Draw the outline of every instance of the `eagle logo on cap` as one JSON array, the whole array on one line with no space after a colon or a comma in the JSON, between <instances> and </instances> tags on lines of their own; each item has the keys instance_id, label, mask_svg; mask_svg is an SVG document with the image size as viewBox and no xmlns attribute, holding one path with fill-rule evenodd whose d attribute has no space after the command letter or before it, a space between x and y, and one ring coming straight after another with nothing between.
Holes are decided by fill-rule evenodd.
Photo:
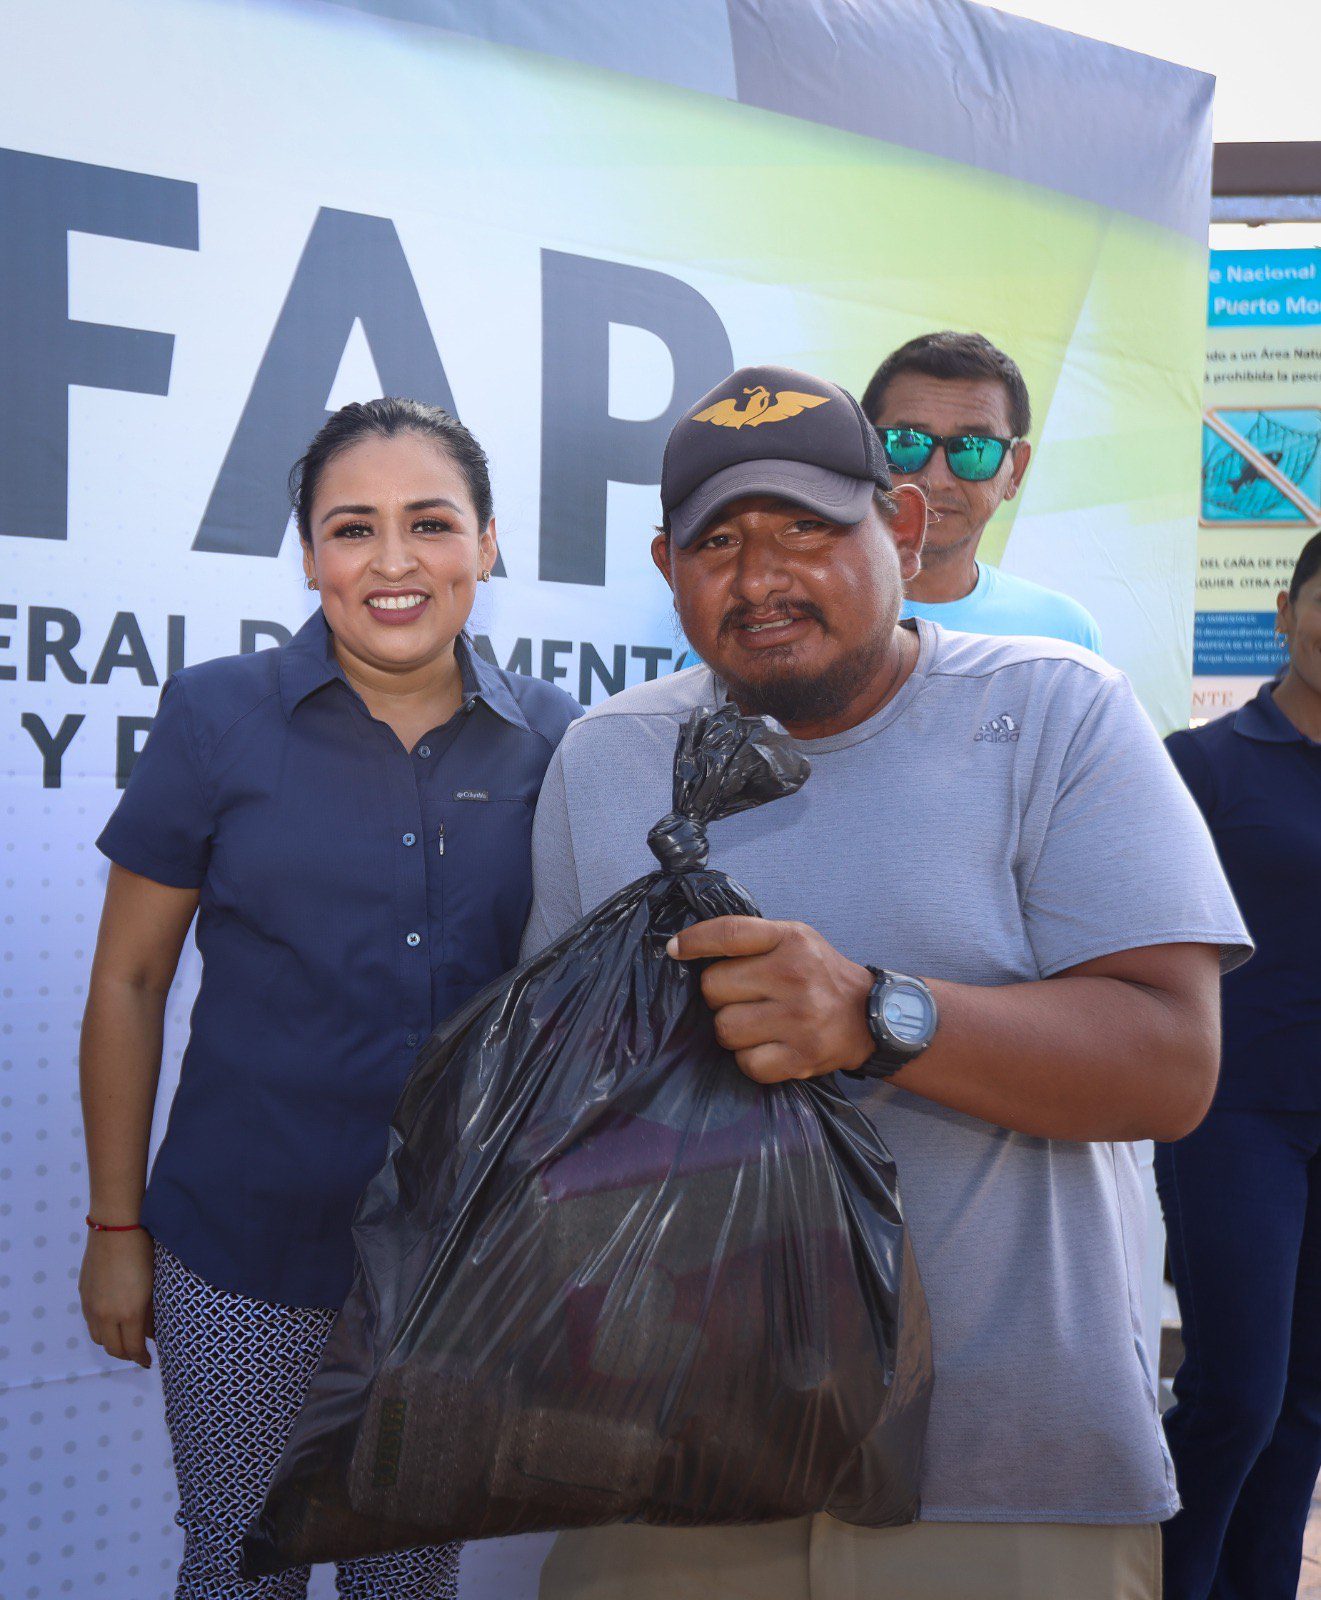
<instances>
[{"instance_id":1,"label":"eagle logo on cap","mask_svg":"<svg viewBox=\"0 0 1321 1600\"><path fill-rule=\"evenodd\" d=\"M785 420L806 410L828 403L830 397L789 390L777 391L773 401L770 392L763 384L741 391L750 398L741 408L734 398L725 398L696 414L694 421L735 428Z\"/></svg>"}]
</instances>

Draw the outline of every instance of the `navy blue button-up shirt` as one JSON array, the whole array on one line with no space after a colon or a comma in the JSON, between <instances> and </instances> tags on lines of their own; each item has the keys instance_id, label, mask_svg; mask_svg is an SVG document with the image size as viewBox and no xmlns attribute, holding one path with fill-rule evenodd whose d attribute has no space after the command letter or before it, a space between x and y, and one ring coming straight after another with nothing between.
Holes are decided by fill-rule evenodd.
<instances>
[{"instance_id":1,"label":"navy blue button-up shirt","mask_svg":"<svg viewBox=\"0 0 1321 1600\"><path fill-rule=\"evenodd\" d=\"M1222 1067L1216 1105L1224 1108L1321 1111L1321 966L1317 958L1316 922L1321 899L1321 745L1302 734L1277 706L1269 682L1247 706L1195 729L1176 732L1166 740L1168 751L1207 820L1229 882L1257 947L1254 958L1222 979Z\"/></svg>"},{"instance_id":2,"label":"navy blue button-up shirt","mask_svg":"<svg viewBox=\"0 0 1321 1600\"><path fill-rule=\"evenodd\" d=\"M472 995L515 964L531 897L530 842L533 810L549 759L579 707L557 687L503 672L458 645L465 697L461 710L407 752L390 727L372 717L336 662L324 616L317 612L286 647L187 667L166 682L152 731L98 846L114 863L164 884L201 890L195 935L204 966L179 1084L141 1218L154 1236L208 1283L259 1299L294 1305L337 1306L352 1280L350 1222L356 1199L385 1156L389 1118L420 1043Z\"/></svg>"}]
</instances>

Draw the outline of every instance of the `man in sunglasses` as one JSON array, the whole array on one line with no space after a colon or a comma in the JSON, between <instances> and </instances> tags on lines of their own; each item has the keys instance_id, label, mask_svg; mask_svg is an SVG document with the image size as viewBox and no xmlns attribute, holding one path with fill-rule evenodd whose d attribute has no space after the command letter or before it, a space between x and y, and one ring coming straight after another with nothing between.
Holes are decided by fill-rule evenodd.
<instances>
[{"instance_id":1,"label":"man in sunglasses","mask_svg":"<svg viewBox=\"0 0 1321 1600\"><path fill-rule=\"evenodd\" d=\"M1102 645L1096 621L1076 600L977 559L978 545L995 510L1018 493L1031 456L1029 394L1017 363L980 334L947 331L922 335L901 346L883 361L863 393L862 407L880 433L895 484L914 483L924 491L931 509L921 571L909 582L904 616L922 616L951 629L993 635L1038 635L1071 641L1099 653Z\"/></svg>"},{"instance_id":2,"label":"man in sunglasses","mask_svg":"<svg viewBox=\"0 0 1321 1600\"><path fill-rule=\"evenodd\" d=\"M676 733L693 708L725 701L779 720L809 758L813 772L799 793L712 825L711 861L749 889L765 916L698 922L676 936L672 957L695 964L731 1069L764 1084L828 1074L871 1115L897 1162L904 1207L931 1312L936 1376L917 1525L859 1530L824 1515L747 1528L606 1528L563 1534L542 1568L542 1600L1156 1600L1161 1522L1178 1504L1137 1323L1143 1201L1130 1139L1175 1136L1198 1123L1213 1092L1218 1050L1218 946L1235 962L1248 942L1204 824L1123 675L1086 650L1048 639L991 639L899 619L903 582L918 573L927 508L916 487L894 486L875 430L851 394L809 374L766 365L737 372L695 403L672 429L662 468L663 527L651 549L701 664L615 695L573 725L551 761L533 825L534 898L523 953L537 953L630 880L654 868L644 837L669 804Z\"/></svg>"}]
</instances>

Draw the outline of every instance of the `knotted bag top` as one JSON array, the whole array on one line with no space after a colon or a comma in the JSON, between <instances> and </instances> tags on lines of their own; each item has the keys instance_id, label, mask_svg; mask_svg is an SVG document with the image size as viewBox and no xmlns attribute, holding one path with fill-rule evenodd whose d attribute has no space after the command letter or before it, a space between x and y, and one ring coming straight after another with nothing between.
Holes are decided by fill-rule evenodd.
<instances>
[{"instance_id":1,"label":"knotted bag top","mask_svg":"<svg viewBox=\"0 0 1321 1600\"><path fill-rule=\"evenodd\" d=\"M681 728L674 764L673 810L653 826L646 839L666 875L703 870L708 860L707 823L797 792L810 776L810 765L787 734L776 730L762 717L746 717L728 703L715 710L703 708L694 711Z\"/></svg>"}]
</instances>

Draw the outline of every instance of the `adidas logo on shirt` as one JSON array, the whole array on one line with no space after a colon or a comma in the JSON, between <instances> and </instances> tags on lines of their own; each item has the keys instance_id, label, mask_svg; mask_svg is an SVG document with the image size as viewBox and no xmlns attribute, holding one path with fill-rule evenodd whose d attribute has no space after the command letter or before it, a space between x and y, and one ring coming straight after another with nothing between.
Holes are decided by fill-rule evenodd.
<instances>
[{"instance_id":1,"label":"adidas logo on shirt","mask_svg":"<svg viewBox=\"0 0 1321 1600\"><path fill-rule=\"evenodd\" d=\"M1004 713L983 724L975 736L974 742L1003 743L1016 742L1020 736L1020 726L1011 714Z\"/></svg>"}]
</instances>

